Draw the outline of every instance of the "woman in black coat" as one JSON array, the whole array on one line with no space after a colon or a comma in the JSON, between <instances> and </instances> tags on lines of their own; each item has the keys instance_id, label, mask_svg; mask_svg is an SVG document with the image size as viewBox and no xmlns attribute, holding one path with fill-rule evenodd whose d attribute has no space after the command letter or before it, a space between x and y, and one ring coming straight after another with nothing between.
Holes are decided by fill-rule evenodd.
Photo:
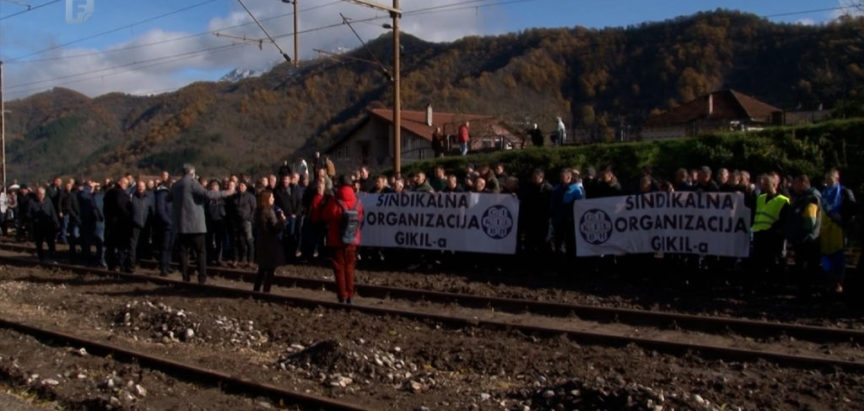
<instances>
[{"instance_id":1,"label":"woman in black coat","mask_svg":"<svg viewBox=\"0 0 864 411\"><path fill-rule=\"evenodd\" d=\"M253 291L261 291L263 284L263 292L270 292L271 284L276 268L285 263L282 242L280 237L286 226L286 218L283 211L274 209L275 199L272 190L264 189L258 195L257 204L254 221L257 238L255 247L258 269Z\"/></svg>"}]
</instances>

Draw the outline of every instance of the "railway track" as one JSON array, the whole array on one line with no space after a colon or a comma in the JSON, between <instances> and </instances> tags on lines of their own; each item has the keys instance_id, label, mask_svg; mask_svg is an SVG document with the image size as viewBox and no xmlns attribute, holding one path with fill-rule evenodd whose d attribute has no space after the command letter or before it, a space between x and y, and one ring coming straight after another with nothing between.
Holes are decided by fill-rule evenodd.
<instances>
[{"instance_id":1,"label":"railway track","mask_svg":"<svg viewBox=\"0 0 864 411\"><path fill-rule=\"evenodd\" d=\"M463 307L487 309L516 314L529 313L557 317L576 317L583 320L607 323L618 323L659 328L672 328L711 333L731 333L753 338L765 338L788 337L816 342L844 342L864 344L864 330L846 329L724 317L719 317L577 304L546 302L518 299L480 296L437 291L373 285L355 284L356 292L363 297L385 299L399 299L413 301L425 301L443 304L456 304ZM274 277L274 285L282 287L335 291L333 281L281 275ZM216 267L208 267L208 275L253 283L256 273L246 270ZM0 249L22 253L32 253L34 249L23 245L0 243ZM143 267L156 268L156 262L144 261Z\"/></svg>"},{"instance_id":2,"label":"railway track","mask_svg":"<svg viewBox=\"0 0 864 411\"><path fill-rule=\"evenodd\" d=\"M565 336L581 343L611 346L623 346L634 344L645 349L676 355L695 353L707 357L738 361L748 361L765 360L788 366L800 368L838 368L856 372L864 372L864 362L839 358L829 355L799 355L762 349L751 349L728 346L674 341L674 339L646 338L574 327L565 321L552 325L537 325L497 319L479 319L475 317L442 314L361 304L349 306L326 299L259 293L234 287L188 283L169 278L138 274L125 274L99 269L61 264L53 264L46 266L79 273L110 277L125 281L148 282L162 285L187 288L196 292L234 297L252 298L296 306L354 310L378 316L391 316L433 322L453 327L479 327L509 331L516 331L530 335L547 336ZM0 256L0 264L23 266L40 265L33 260L19 257ZM852 330L821 329L817 327L811 327L809 332L834 337L844 332L855 334ZM778 329L785 325L775 324ZM795 330L801 326L792 326ZM721 319L712 319L716 322Z\"/></svg>"},{"instance_id":3,"label":"railway track","mask_svg":"<svg viewBox=\"0 0 864 411\"><path fill-rule=\"evenodd\" d=\"M0 328L9 329L54 344L61 344L76 348L85 348L89 353L110 356L117 360L134 363L200 384L207 384L218 387L227 392L237 393L246 396L261 396L269 398L276 403L293 404L311 409L358 411L370 409L320 396L290 390L274 385L256 382L246 378L211 369L205 368L158 356L66 333L38 327L0 317Z\"/></svg>"}]
</instances>

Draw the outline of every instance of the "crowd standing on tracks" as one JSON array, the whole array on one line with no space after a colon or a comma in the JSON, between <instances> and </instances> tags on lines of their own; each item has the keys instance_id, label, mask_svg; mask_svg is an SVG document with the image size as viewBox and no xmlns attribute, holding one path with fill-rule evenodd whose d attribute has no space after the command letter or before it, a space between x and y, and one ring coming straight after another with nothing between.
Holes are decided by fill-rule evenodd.
<instances>
[{"instance_id":1,"label":"crowd standing on tracks","mask_svg":"<svg viewBox=\"0 0 864 411\"><path fill-rule=\"evenodd\" d=\"M818 189L808 175L782 176L774 171L761 174L753 182L748 171L719 168L678 169L669 181L657 178L647 166L633 184L621 184L612 167L571 167L558 170L554 182L548 179L545 170L537 169L527 176L510 176L503 164L468 165L464 170L446 170L439 165L428 175L421 171L407 177L371 176L367 167L338 176L332 162L317 155L311 167L301 158L294 164L284 163L272 174L255 179L245 174L216 179L197 176L192 165L185 166L179 179L166 172L155 178L135 178L130 174L102 181L55 178L49 185L13 185L0 196L4 237L13 229L17 241L34 240L40 261L52 261L57 255L54 243L69 244L68 258L73 262L133 273L141 259L156 258L161 275L172 274L171 261L180 261L182 279L190 281L190 257L197 261L199 283L207 280L207 265L258 269L254 290L269 292L276 269L283 264L315 263L329 257L337 285L337 298L349 304L354 296L354 272L357 259L411 270L448 259L466 265L506 265L510 261L503 257L497 262L485 255L463 256L425 250L395 250L360 246L363 211L357 193L444 192L502 193L517 196L520 204L517 257L539 257L522 261L553 261L563 267L596 267L603 264L621 264L627 257L576 260L573 203L585 199L661 191L740 192L752 214L750 258L745 261L672 254L663 257L669 262L700 270L747 268L777 278L791 274L812 282L825 280L832 291L843 292L846 248L859 231L856 219L858 207L852 190L842 184L839 170L833 169L818 177ZM637 265L647 261L641 256L632 256Z\"/></svg>"}]
</instances>

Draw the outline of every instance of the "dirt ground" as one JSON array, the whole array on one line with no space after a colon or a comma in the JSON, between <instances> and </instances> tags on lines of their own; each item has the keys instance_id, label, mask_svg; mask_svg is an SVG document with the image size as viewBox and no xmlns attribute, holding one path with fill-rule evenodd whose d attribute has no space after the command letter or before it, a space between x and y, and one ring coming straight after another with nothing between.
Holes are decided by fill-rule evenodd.
<instances>
[{"instance_id":1,"label":"dirt ground","mask_svg":"<svg viewBox=\"0 0 864 411\"><path fill-rule=\"evenodd\" d=\"M109 279L54 270L0 267L0 316L73 333L298 390L336 398L378 409L506 409L510 410L551 409L858 409L864 397L863 375L837 370L807 370L783 367L768 362L744 363L705 359L696 355L671 356L632 346L617 348L582 344L563 337L543 338L512 331L446 327L436 323L370 315L346 309L302 308L273 303L208 295L180 288L116 282ZM13 332L1 331L0 336L0 375L5 384L55 407L78 409L249 409L281 406L268 401L228 394L133 365L78 352L78 347L52 346ZM540 299L612 303L624 306L660 305L664 309L686 308L687 303L655 296L629 299L626 292L610 292L605 295L515 284L513 279L477 282L466 276L363 271L360 280L430 288L518 295ZM326 276L326 268L308 267L300 275ZM800 321L820 321L819 313L812 313ZM729 302L729 307L755 303L743 302ZM766 317L780 316L766 311Z\"/></svg>"}]
</instances>

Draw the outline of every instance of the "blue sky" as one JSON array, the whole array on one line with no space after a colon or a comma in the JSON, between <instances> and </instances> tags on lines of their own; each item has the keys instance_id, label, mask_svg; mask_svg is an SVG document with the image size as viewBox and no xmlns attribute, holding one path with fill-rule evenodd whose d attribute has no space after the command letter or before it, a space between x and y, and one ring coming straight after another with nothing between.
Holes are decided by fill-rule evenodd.
<instances>
[{"instance_id":1,"label":"blue sky","mask_svg":"<svg viewBox=\"0 0 864 411\"><path fill-rule=\"evenodd\" d=\"M0 57L5 63L6 100L17 98L58 86L72 88L92 96L114 91L142 94L163 92L197 80L215 80L234 68L265 70L280 60L279 54L269 44L260 51L256 45L214 36L210 31L259 38L263 36L236 0L92 0L93 14L81 24L67 23L67 2L84 6L89 0L0 0ZM822 24L854 9L837 9L851 4L854 0L763 0L753 1L657 0L401 0L401 7L406 13L402 24L405 31L431 41L451 41L467 35L499 34L534 27L593 27L624 26L667 19L718 8L742 10L780 22L800 24ZM351 19L383 18L352 24L366 41L386 32L379 25L387 20L383 13L339 0L299 0L301 31L340 23L340 13ZM300 35L300 59L315 57L313 49L340 50L355 48L360 43L347 26L342 25ZM292 32L292 6L277 0L243 0L273 36ZM293 51L293 39L286 35L277 41L290 55ZM18 3L29 3L35 10L14 15L27 9ZM382 4L393 4L388 0L375 0ZM425 8L425 13L410 13Z\"/></svg>"}]
</instances>

